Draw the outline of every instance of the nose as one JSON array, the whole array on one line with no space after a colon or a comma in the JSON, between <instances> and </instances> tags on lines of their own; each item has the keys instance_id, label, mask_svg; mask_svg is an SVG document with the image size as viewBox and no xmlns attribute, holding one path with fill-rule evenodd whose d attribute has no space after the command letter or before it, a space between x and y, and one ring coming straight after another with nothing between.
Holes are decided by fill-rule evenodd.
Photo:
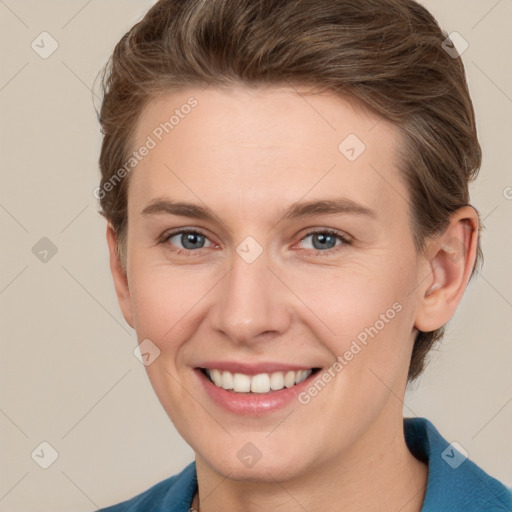
<instances>
[{"instance_id":1,"label":"nose","mask_svg":"<svg viewBox=\"0 0 512 512\"><path fill-rule=\"evenodd\" d=\"M292 293L277 276L279 272L270 267L265 250L255 261L249 263L236 253L233 254L231 269L217 287L217 297L211 313L211 324L214 330L227 336L234 344L251 346L266 340L271 340L286 332L291 322L291 297Z\"/></svg>"}]
</instances>

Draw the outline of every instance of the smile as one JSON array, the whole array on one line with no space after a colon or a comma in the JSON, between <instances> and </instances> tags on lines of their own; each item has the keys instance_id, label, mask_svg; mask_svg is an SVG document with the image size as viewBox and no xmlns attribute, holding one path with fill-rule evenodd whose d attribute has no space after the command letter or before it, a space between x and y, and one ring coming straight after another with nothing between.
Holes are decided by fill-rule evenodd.
<instances>
[{"instance_id":1,"label":"smile","mask_svg":"<svg viewBox=\"0 0 512 512\"><path fill-rule=\"evenodd\" d=\"M298 401L298 397L302 391L311 385L312 380L316 379L320 373L322 367L318 365L299 365L282 362L272 362L268 361L250 362L218 360L214 361L203 361L193 369L200 387L212 403L229 413L241 416L263 417L283 409L294 405L302 407Z\"/></svg>"},{"instance_id":2,"label":"smile","mask_svg":"<svg viewBox=\"0 0 512 512\"><path fill-rule=\"evenodd\" d=\"M263 394L281 390L284 388L291 388L307 379L313 373L317 370L313 368L308 370L288 371L285 372L281 371L270 373L261 373L254 375L249 375L242 373L232 373L231 371L205 368L203 372L215 386L236 393L256 393Z\"/></svg>"}]
</instances>

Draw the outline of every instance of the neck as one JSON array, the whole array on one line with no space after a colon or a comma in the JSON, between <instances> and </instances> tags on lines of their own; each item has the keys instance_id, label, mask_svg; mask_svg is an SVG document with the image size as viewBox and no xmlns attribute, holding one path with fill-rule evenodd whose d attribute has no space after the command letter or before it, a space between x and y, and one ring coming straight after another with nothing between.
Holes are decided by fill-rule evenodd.
<instances>
[{"instance_id":1,"label":"neck","mask_svg":"<svg viewBox=\"0 0 512 512\"><path fill-rule=\"evenodd\" d=\"M403 432L403 420L401 410L399 415L395 414L394 421L379 417L356 443L342 454L337 454L307 474L281 481L259 482L236 481L216 473L200 456L195 457L199 488L199 507L196 502L194 508L200 512L219 512L227 510L242 510L246 512L304 512L318 512L335 509L347 512L369 512L382 510L384 503L387 510L399 510L403 512L421 512L428 478L428 466L416 459L407 448Z\"/></svg>"}]
</instances>

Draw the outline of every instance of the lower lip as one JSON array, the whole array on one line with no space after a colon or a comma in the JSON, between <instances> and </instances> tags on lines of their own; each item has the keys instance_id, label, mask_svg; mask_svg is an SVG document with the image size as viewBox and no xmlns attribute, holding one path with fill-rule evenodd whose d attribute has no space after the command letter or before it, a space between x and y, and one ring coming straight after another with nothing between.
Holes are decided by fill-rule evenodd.
<instances>
[{"instance_id":1,"label":"lower lip","mask_svg":"<svg viewBox=\"0 0 512 512\"><path fill-rule=\"evenodd\" d=\"M239 415L246 416L251 416L271 413L287 406L295 400L298 400L298 395L310 385L311 380L315 378L318 372L313 373L306 379L302 382L293 386L293 387L267 393L253 393L247 394L228 391L215 385L200 369L194 369L206 392L212 401L229 412Z\"/></svg>"}]
</instances>

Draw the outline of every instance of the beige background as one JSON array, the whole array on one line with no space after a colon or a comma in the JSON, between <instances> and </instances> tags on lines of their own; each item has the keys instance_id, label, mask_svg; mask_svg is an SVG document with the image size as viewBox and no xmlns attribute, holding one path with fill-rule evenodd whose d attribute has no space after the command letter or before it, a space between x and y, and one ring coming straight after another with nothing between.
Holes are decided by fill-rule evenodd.
<instances>
[{"instance_id":1,"label":"beige background","mask_svg":"<svg viewBox=\"0 0 512 512\"><path fill-rule=\"evenodd\" d=\"M84 512L129 498L183 468L194 457L190 448L181 440L154 395L143 366L133 356L137 338L121 317L109 272L103 222L91 191L98 185L99 128L93 106L91 88L97 73L119 39L154 2L147 0L76 0L70 1L0 0L0 59L1 157L0 218L2 238L0 257L1 358L0 415L1 449L0 512ZM512 218L511 130L512 102L512 2L508 0L429 0L424 2L448 32L458 31L470 44L463 56L478 119L479 134L484 151L484 164L472 197L486 224L483 243L486 258L482 273L472 282L443 344L423 378L405 396L404 415L428 417L448 440L459 442L477 464L512 487L512 336L512 248L510 222ZM48 59L42 59L30 46L42 31L48 31L60 46ZM44 440L58 452L58 459L47 469L40 468L30 455ZM45 264L31 250L42 237L48 237L58 250Z\"/></svg>"}]
</instances>

